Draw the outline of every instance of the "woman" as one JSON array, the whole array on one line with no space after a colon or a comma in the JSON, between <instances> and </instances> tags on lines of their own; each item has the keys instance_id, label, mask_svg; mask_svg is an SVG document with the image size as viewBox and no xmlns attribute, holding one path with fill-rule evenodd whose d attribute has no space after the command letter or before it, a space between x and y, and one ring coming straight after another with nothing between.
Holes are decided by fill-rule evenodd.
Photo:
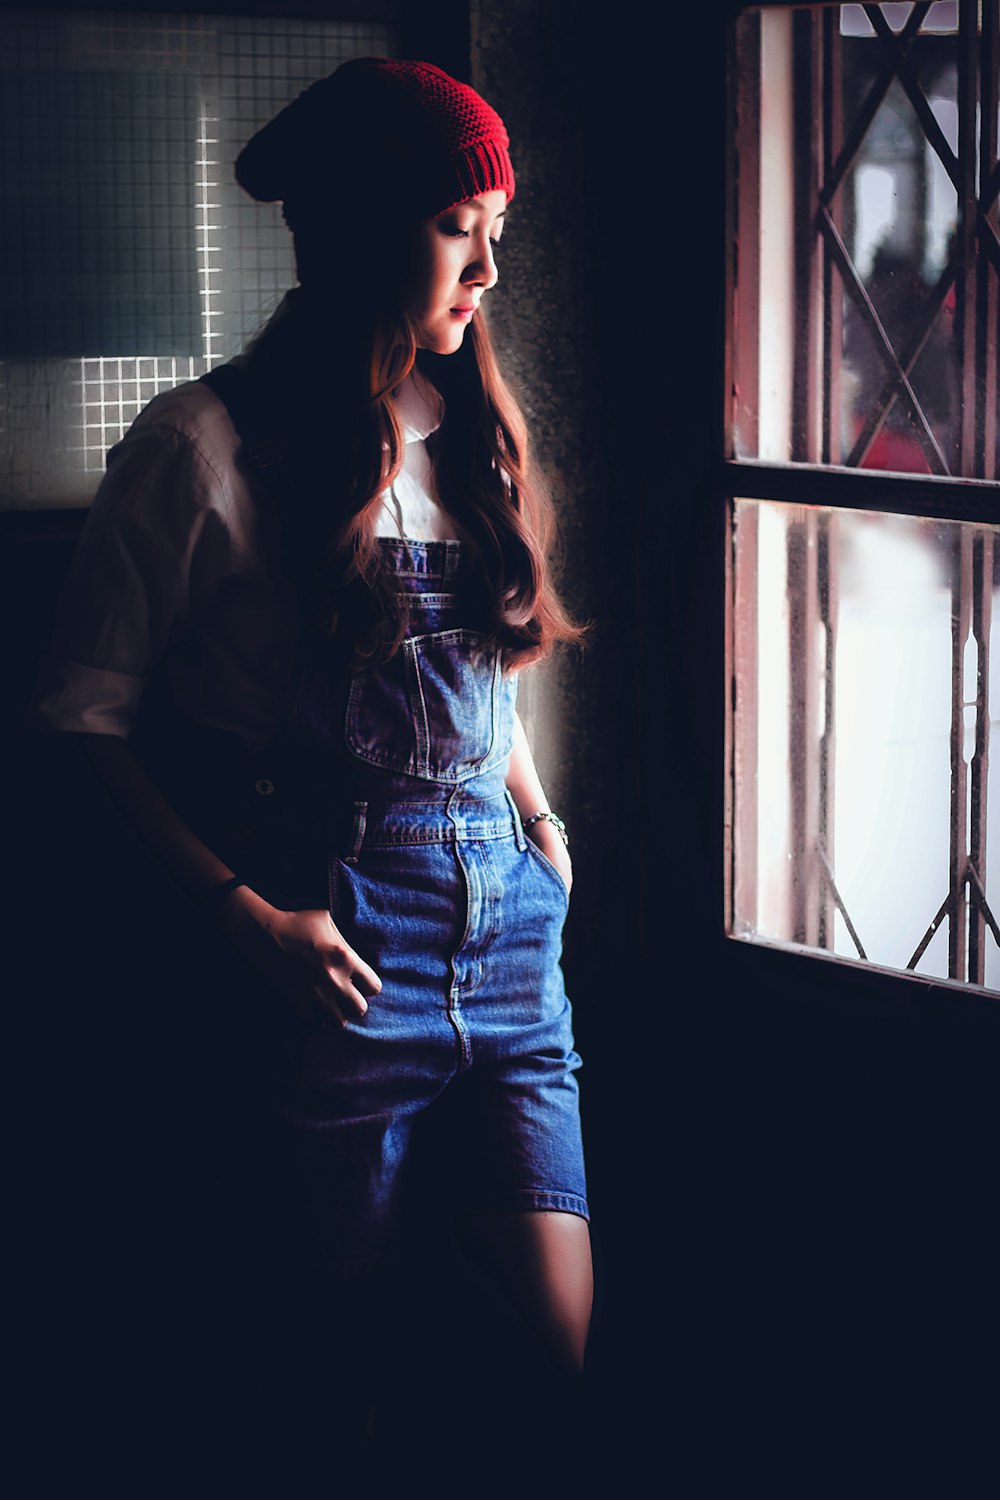
<instances>
[{"instance_id":1,"label":"woman","mask_svg":"<svg viewBox=\"0 0 1000 1500\"><path fill-rule=\"evenodd\" d=\"M361 58L312 87L252 139L236 163L239 182L258 201L280 201L294 239L299 284L239 361L154 399L112 453L73 568L36 717L51 728L77 734L120 806L182 885L265 982L272 1005L265 1017L275 1102L322 1265L359 1278L398 1251L415 1143L426 1119L448 1118L446 1196L467 1247L501 1278L561 1371L581 1371L591 1311L592 1275L570 1015L557 960L572 872L563 825L549 807L514 707L518 672L580 634L560 606L547 566L549 504L530 464L523 420L498 371L480 305L497 280L495 256L514 182L503 122L475 92L427 63Z\"/></svg>"}]
</instances>

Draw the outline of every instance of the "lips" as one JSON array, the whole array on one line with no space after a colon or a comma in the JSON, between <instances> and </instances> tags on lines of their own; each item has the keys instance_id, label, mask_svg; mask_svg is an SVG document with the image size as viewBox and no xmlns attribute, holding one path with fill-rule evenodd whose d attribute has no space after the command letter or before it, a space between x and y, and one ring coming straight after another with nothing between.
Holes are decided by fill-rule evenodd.
<instances>
[{"instance_id":1,"label":"lips","mask_svg":"<svg viewBox=\"0 0 1000 1500\"><path fill-rule=\"evenodd\" d=\"M471 319L476 310L475 306L470 305L465 307L454 307L450 309L451 314L455 316L467 319Z\"/></svg>"}]
</instances>

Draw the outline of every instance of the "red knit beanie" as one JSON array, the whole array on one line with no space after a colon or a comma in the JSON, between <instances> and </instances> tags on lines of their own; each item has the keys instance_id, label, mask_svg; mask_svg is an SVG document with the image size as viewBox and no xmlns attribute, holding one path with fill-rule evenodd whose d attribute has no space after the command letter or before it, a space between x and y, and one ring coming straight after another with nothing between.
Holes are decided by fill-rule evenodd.
<instances>
[{"instance_id":1,"label":"red knit beanie","mask_svg":"<svg viewBox=\"0 0 1000 1500\"><path fill-rule=\"evenodd\" d=\"M507 133L498 114L470 87L427 62L362 57L351 61L308 88L251 139L236 160L236 177L241 186L258 201L281 201L287 222L294 231L319 214L327 221L344 213L391 206L395 215L412 221L432 217L481 193L500 189L511 199L516 191Z\"/></svg>"}]
</instances>

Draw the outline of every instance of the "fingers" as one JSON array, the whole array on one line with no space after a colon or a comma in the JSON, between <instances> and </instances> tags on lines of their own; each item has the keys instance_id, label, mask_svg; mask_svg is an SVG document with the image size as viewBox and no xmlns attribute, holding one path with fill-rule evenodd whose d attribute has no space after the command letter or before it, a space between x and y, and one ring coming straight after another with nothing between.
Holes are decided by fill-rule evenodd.
<instances>
[{"instance_id":1,"label":"fingers","mask_svg":"<svg viewBox=\"0 0 1000 1500\"><path fill-rule=\"evenodd\" d=\"M331 949L326 966L326 975L330 983L321 987L318 997L322 1009L344 1026L349 1019L359 1019L367 1013L369 1000L381 991L382 983L375 971L348 945L340 941Z\"/></svg>"},{"instance_id":2,"label":"fingers","mask_svg":"<svg viewBox=\"0 0 1000 1500\"><path fill-rule=\"evenodd\" d=\"M363 997L370 998L379 994L382 988L382 982L377 973L356 954L348 950L352 963L352 978L357 989Z\"/></svg>"},{"instance_id":3,"label":"fingers","mask_svg":"<svg viewBox=\"0 0 1000 1500\"><path fill-rule=\"evenodd\" d=\"M294 1007L303 1019L314 1022L318 1021L345 1026L349 1020L359 1020L366 1014L368 1007L365 997L353 982L348 981L337 971L330 969L327 973L328 982L314 985L308 995L293 1002Z\"/></svg>"},{"instance_id":4,"label":"fingers","mask_svg":"<svg viewBox=\"0 0 1000 1500\"><path fill-rule=\"evenodd\" d=\"M244 946L248 954L267 973L301 1018L312 1023L320 1019L343 1026L366 1015L369 999L378 994L383 986L378 975L346 941L326 910L313 909L288 912L274 908L265 929L253 924Z\"/></svg>"}]
</instances>

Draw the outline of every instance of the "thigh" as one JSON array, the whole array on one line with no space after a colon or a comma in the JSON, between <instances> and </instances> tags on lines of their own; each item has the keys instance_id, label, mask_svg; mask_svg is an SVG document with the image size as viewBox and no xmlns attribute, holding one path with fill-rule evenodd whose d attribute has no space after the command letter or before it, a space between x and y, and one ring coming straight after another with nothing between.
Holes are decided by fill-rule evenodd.
<instances>
[{"instance_id":1,"label":"thigh","mask_svg":"<svg viewBox=\"0 0 1000 1500\"><path fill-rule=\"evenodd\" d=\"M486 1213L464 1216L458 1221L459 1233L467 1252L495 1276L541 1341L556 1368L568 1374L582 1373L593 1303L593 1272L589 1225L582 1217L565 1212L536 1212Z\"/></svg>"}]
</instances>

